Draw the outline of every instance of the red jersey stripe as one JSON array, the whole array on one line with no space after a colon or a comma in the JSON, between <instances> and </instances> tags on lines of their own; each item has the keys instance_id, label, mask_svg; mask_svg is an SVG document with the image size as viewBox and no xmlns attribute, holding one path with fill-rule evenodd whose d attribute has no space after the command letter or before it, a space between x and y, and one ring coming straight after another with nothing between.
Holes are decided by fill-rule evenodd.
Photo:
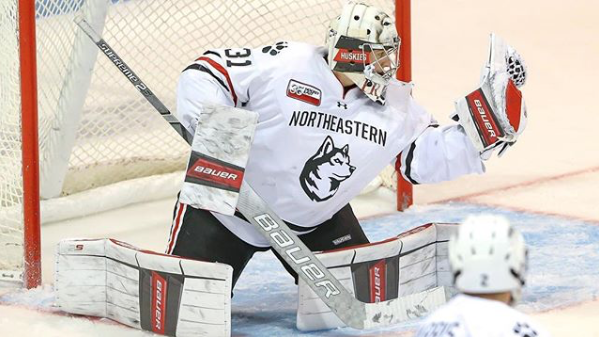
<instances>
[{"instance_id":1,"label":"red jersey stripe","mask_svg":"<svg viewBox=\"0 0 599 337\"><path fill-rule=\"evenodd\" d=\"M197 61L204 61L210 64L213 68L217 70L222 74L223 74L226 80L231 91L232 98L235 106L237 105L237 96L234 89L232 82L228 73L226 69L219 64L213 60L207 57L201 57L196 60Z\"/></svg>"},{"instance_id":2,"label":"red jersey stripe","mask_svg":"<svg viewBox=\"0 0 599 337\"><path fill-rule=\"evenodd\" d=\"M179 203L177 214L174 220L174 221L170 235L170 238L168 246L166 253L168 254L172 254L175 242L176 242L180 229L182 221L182 216L184 213L187 206L188 205L182 204L184 203Z\"/></svg>"}]
</instances>

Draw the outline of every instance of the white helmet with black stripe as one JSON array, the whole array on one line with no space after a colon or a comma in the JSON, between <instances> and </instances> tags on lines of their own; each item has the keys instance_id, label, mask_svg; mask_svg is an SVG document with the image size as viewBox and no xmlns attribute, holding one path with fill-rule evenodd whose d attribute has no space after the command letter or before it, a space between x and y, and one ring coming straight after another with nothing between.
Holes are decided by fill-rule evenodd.
<instances>
[{"instance_id":1,"label":"white helmet with black stripe","mask_svg":"<svg viewBox=\"0 0 599 337\"><path fill-rule=\"evenodd\" d=\"M390 79L394 77L399 66L399 53L400 39L397 33L394 20L381 9L361 3L353 2L348 2L344 7L341 15L334 19L330 24L326 42L328 46L328 63L333 71L342 73L350 79L372 100L384 104L386 88Z\"/></svg>"},{"instance_id":2,"label":"white helmet with black stripe","mask_svg":"<svg viewBox=\"0 0 599 337\"><path fill-rule=\"evenodd\" d=\"M449 240L449 260L451 269L453 273L455 286L461 292L471 294L485 294L511 292L513 303L520 299L521 288L524 284L525 274L527 267L527 251L523 237L518 231L514 229L504 217L493 215L477 215L468 217L460 226L456 235Z\"/></svg>"}]
</instances>

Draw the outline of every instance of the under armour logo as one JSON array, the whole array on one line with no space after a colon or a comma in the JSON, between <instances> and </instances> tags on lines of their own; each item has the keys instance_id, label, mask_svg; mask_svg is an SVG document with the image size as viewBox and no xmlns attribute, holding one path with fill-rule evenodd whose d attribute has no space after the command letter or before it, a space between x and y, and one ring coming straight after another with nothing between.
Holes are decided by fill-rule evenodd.
<instances>
[{"instance_id":1,"label":"under armour logo","mask_svg":"<svg viewBox=\"0 0 599 337\"><path fill-rule=\"evenodd\" d=\"M339 102L337 102L339 108L342 107L345 109L347 109L347 104Z\"/></svg>"}]
</instances>

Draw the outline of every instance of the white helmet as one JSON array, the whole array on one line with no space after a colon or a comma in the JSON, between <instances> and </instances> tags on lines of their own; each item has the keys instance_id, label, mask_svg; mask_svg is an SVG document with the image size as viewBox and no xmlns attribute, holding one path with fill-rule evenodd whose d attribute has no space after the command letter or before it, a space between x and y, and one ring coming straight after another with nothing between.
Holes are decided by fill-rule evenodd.
<instances>
[{"instance_id":1,"label":"white helmet","mask_svg":"<svg viewBox=\"0 0 599 337\"><path fill-rule=\"evenodd\" d=\"M326 41L328 48L328 63L333 71L345 73L371 100L384 104L386 87L390 79L395 76L399 63L399 49L400 41L395 26L394 20L379 8L361 3L349 2L344 6L341 15L331 22Z\"/></svg>"},{"instance_id":2,"label":"white helmet","mask_svg":"<svg viewBox=\"0 0 599 337\"><path fill-rule=\"evenodd\" d=\"M527 250L522 235L510 225L507 219L500 216L490 215L478 215L468 217L460 227L456 236L452 237L449 243L449 260L451 269L453 273L455 286L460 292L476 294L511 292L513 302L518 301L524 281L527 264Z\"/></svg>"}]
</instances>

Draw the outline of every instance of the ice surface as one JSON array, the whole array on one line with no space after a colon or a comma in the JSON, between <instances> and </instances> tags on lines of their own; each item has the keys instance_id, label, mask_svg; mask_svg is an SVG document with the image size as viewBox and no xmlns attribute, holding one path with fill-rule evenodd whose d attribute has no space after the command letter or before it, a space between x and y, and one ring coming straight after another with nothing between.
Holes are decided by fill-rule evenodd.
<instances>
[{"instance_id":1,"label":"ice surface","mask_svg":"<svg viewBox=\"0 0 599 337\"><path fill-rule=\"evenodd\" d=\"M394 202L391 192L379 191L357 198L353 205L371 239L378 240L428 221L459 221L470 212L491 211L504 214L522 230L531 250L528 284L520 308L531 313L556 336L599 336L599 231L599 144L595 136L599 118L596 101L599 43L596 34L599 30L599 1L583 0L567 3L537 0L523 1L430 0L413 2L413 75L415 82L414 97L443 124L447 123L455 99L475 89L480 69L486 56L488 34L493 30L519 51L528 66L529 79L523 89L529 113L529 125L517 144L500 159L495 158L487 163L487 173L437 185L415 187L416 206L403 214L393 214ZM58 239L68 237L112 237L144 248L162 251L166 243L174 197L168 199L130 206L114 211L47 225L42 228L44 289L3 295L0 301L13 305L0 305L0 334L10 336L146 336L152 335L101 321L91 321L45 313L52 310L53 249ZM302 335L295 327L296 288L291 279L268 252L255 256L240 279L233 302L233 334L249 336L326 336L391 335L403 330L406 335L414 325L367 332L344 329ZM23 308L36 307L37 311Z\"/></svg>"}]
</instances>

